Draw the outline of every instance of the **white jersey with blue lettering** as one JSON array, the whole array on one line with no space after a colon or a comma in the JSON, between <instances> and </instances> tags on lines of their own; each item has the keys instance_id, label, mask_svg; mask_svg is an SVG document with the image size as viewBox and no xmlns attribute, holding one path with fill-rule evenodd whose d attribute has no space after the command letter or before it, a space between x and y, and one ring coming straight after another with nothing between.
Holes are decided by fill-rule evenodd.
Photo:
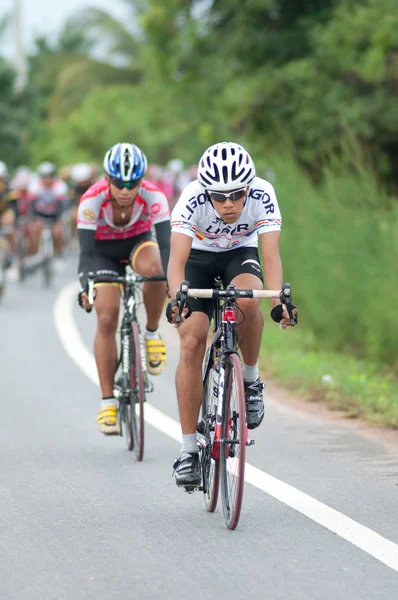
<instances>
[{"instance_id":1,"label":"white jersey with blue lettering","mask_svg":"<svg viewBox=\"0 0 398 600\"><path fill-rule=\"evenodd\" d=\"M192 248L205 251L222 252L233 248L258 246L258 235L281 230L282 220L280 211L273 186L265 180L255 176L246 196L242 213L236 223L228 224L221 219L212 204L207 197L202 187L196 179L186 186L172 212L171 221L172 232L182 233L193 238Z\"/></svg>"}]
</instances>

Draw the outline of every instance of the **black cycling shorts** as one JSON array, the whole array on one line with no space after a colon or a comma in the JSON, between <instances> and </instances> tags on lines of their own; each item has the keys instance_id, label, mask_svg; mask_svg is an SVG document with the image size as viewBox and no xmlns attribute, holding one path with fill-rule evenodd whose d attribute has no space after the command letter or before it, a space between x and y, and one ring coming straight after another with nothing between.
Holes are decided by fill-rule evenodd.
<instances>
[{"instance_id":1,"label":"black cycling shorts","mask_svg":"<svg viewBox=\"0 0 398 600\"><path fill-rule=\"evenodd\" d=\"M132 260L137 254L137 250L143 243L148 242L152 244L157 245L156 241L151 230L139 235L124 239L118 240L95 240L94 261L94 270L97 274L124 275L126 265L131 264Z\"/></svg>"},{"instance_id":2,"label":"black cycling shorts","mask_svg":"<svg viewBox=\"0 0 398 600\"><path fill-rule=\"evenodd\" d=\"M191 288L214 288L214 279L218 276L222 281L225 288L237 275L244 273L249 273L255 275L263 282L263 277L257 248L249 247L245 247L217 253L192 249L185 267L185 278L189 283ZM188 302L191 307L193 312L202 312L206 313L211 321L214 308L214 300L189 298Z\"/></svg>"}]
</instances>

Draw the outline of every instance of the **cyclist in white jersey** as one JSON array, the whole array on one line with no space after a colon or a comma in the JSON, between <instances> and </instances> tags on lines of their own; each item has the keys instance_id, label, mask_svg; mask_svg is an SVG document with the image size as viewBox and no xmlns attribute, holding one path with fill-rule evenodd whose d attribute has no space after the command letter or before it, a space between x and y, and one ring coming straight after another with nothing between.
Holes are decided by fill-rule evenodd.
<instances>
[{"instance_id":1,"label":"cyclist in white jersey","mask_svg":"<svg viewBox=\"0 0 398 600\"><path fill-rule=\"evenodd\" d=\"M271 289L282 289L282 265L279 250L279 242L282 220L273 185L255 175L255 167L249 154L239 144L224 142L212 146L206 150L199 162L197 179L185 187L173 211L171 221L172 230L168 271L168 280L171 298L166 313L169 322L174 323L178 309L178 292L182 280L187 279L193 288L214 288L214 277L220 277L225 285L231 284L244 289L264 289L263 278L258 252L259 244L263 261L266 288ZM182 431L182 443L180 456L175 463L176 485L199 485L201 479L196 432L196 428L202 397L202 365L213 307L212 300L189 299L189 306L184 311L179 331L181 343L180 359L176 375L176 383ZM239 299L238 304L245 316L238 328L239 341L243 362L248 428L253 429L260 425L264 417L263 384L260 379L258 360L264 319L259 300ZM290 326L289 316L277 300L271 300L273 320L285 326Z\"/></svg>"}]
</instances>

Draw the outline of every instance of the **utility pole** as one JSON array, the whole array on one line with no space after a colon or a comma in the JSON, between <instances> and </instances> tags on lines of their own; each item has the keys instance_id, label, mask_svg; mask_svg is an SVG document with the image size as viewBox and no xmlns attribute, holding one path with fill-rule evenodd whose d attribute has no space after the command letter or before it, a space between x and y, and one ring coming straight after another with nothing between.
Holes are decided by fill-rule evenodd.
<instances>
[{"instance_id":1,"label":"utility pole","mask_svg":"<svg viewBox=\"0 0 398 600\"><path fill-rule=\"evenodd\" d=\"M15 87L16 91L21 92L26 87L27 79L27 67L26 58L23 40L22 25L22 0L14 0L14 23L16 47L15 64L17 75L15 82Z\"/></svg>"}]
</instances>

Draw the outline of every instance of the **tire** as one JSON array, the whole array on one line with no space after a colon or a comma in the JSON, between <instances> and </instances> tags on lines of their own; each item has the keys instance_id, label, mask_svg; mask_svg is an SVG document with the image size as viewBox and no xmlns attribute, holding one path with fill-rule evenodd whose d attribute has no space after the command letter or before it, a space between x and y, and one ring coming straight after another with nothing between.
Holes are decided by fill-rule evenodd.
<instances>
[{"instance_id":1,"label":"tire","mask_svg":"<svg viewBox=\"0 0 398 600\"><path fill-rule=\"evenodd\" d=\"M138 461L142 461L144 453L144 409L145 395L144 378L142 370L141 357L141 348L140 333L138 323L134 321L131 324L130 362L131 384L131 390L130 399L133 433L135 454Z\"/></svg>"},{"instance_id":2,"label":"tire","mask_svg":"<svg viewBox=\"0 0 398 600\"><path fill-rule=\"evenodd\" d=\"M24 235L20 235L17 242L17 251L18 269L19 281L22 282L25 280L26 275L24 265L24 260L28 253L28 247L26 238Z\"/></svg>"},{"instance_id":3,"label":"tire","mask_svg":"<svg viewBox=\"0 0 398 600\"><path fill-rule=\"evenodd\" d=\"M49 288L51 285L53 277L53 271L51 261L50 259L46 258L43 262L42 266L43 270L44 284L46 288Z\"/></svg>"},{"instance_id":4,"label":"tire","mask_svg":"<svg viewBox=\"0 0 398 600\"><path fill-rule=\"evenodd\" d=\"M201 417L204 428L204 434L206 445L202 451L202 466L203 490L207 512L214 512L217 506L219 490L220 470L220 461L212 459L212 445L214 437L216 410L216 403L213 393L213 383L214 369L210 368L207 373L203 386L203 400L201 410ZM209 347L208 352L212 351Z\"/></svg>"},{"instance_id":5,"label":"tire","mask_svg":"<svg viewBox=\"0 0 398 600\"><path fill-rule=\"evenodd\" d=\"M122 401L118 401L120 402L120 412L119 416L121 424L121 435L125 435L127 450L132 451L134 447L134 441L133 418L132 418L134 407L134 400L132 396L133 392L130 390L129 398ZM123 428L122 423L124 423L124 433Z\"/></svg>"},{"instance_id":6,"label":"tire","mask_svg":"<svg viewBox=\"0 0 398 600\"><path fill-rule=\"evenodd\" d=\"M53 280L53 266L52 261L54 254L52 235L51 231L47 230L42 233L43 255L42 269L43 269L44 284L46 288L50 287Z\"/></svg>"},{"instance_id":7,"label":"tire","mask_svg":"<svg viewBox=\"0 0 398 600\"><path fill-rule=\"evenodd\" d=\"M220 453L221 488L223 511L226 525L231 531L237 527L240 516L243 497L246 448L246 410L244 386L241 363L237 354L231 354L226 364L225 371L225 382L223 400L222 425L222 439L236 442L232 444L221 442Z\"/></svg>"}]
</instances>

